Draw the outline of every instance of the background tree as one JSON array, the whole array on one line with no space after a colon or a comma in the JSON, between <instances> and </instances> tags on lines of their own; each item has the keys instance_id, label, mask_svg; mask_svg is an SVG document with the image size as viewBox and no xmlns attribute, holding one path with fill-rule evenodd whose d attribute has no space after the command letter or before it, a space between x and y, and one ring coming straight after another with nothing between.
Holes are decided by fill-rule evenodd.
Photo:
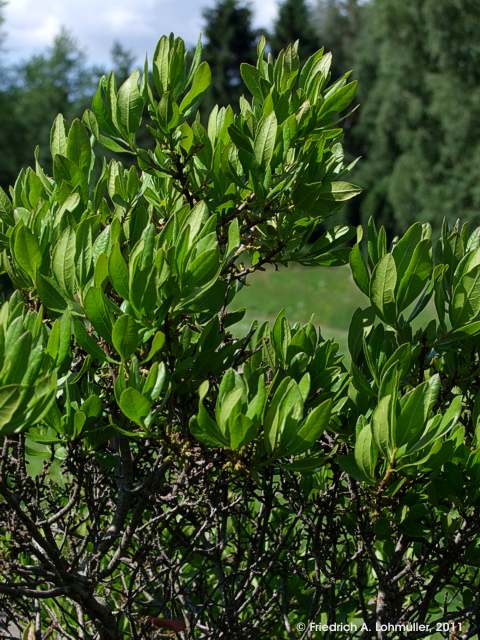
<instances>
[{"instance_id":1,"label":"background tree","mask_svg":"<svg viewBox=\"0 0 480 640\"><path fill-rule=\"evenodd\" d=\"M318 42L328 50L334 53L332 64L332 76L337 77L349 70L356 68L356 50L358 34L361 27L361 22L366 3L359 0L318 0L314 9L314 21Z\"/></svg>"},{"instance_id":2,"label":"background tree","mask_svg":"<svg viewBox=\"0 0 480 640\"><path fill-rule=\"evenodd\" d=\"M230 103L236 104L243 90L239 73L240 63L245 62L254 63L256 56L256 41L259 35L252 25L252 11L249 5L239 0L217 0L214 7L206 9L203 13L205 23L203 31L205 40L204 55L211 68L214 80L205 104L205 110L213 104L225 105Z\"/></svg>"},{"instance_id":3,"label":"background tree","mask_svg":"<svg viewBox=\"0 0 480 640\"><path fill-rule=\"evenodd\" d=\"M129 77L135 65L136 57L131 51L123 46L121 42L115 41L113 44L110 52L112 64L112 70L116 77L119 84L123 83L124 80Z\"/></svg>"},{"instance_id":4,"label":"background tree","mask_svg":"<svg viewBox=\"0 0 480 640\"><path fill-rule=\"evenodd\" d=\"M4 88L4 97L9 103L9 120L1 128L9 152L0 158L0 168L1 184L7 185L12 183L19 168L33 162L32 148L39 144L42 159L48 160L48 149L50 130L48 123L58 113L62 113L68 120L79 114L87 105L101 71L88 65L85 55L68 32L63 30L55 39L53 45L44 53L36 55L13 69L10 75L10 80Z\"/></svg>"},{"instance_id":5,"label":"background tree","mask_svg":"<svg viewBox=\"0 0 480 640\"><path fill-rule=\"evenodd\" d=\"M278 11L270 41L273 52L276 54L290 43L299 40L300 44L299 53L305 58L309 56L319 48L319 40L314 28L314 17L310 7L306 0L283 0L278 7Z\"/></svg>"},{"instance_id":6,"label":"background tree","mask_svg":"<svg viewBox=\"0 0 480 640\"><path fill-rule=\"evenodd\" d=\"M480 209L480 186L477 169L480 161L480 4L474 0L403 0L375 0L365 10L365 20L355 46L355 65L361 88L359 98L361 105L359 121L354 131L357 147L366 160L361 164L357 178L367 189L368 195L361 204L364 218L370 215L384 222L392 232L401 229L416 219L431 222L437 229L443 217L452 220L459 216L478 221Z\"/></svg>"}]
</instances>

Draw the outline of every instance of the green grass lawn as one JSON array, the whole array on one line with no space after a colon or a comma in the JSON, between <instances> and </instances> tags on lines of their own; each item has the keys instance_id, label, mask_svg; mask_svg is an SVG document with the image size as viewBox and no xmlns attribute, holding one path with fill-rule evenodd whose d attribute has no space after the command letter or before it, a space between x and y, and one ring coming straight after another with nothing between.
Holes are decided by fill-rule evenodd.
<instances>
[{"instance_id":1,"label":"green grass lawn","mask_svg":"<svg viewBox=\"0 0 480 640\"><path fill-rule=\"evenodd\" d=\"M356 308L368 306L368 300L357 288L353 282L349 267L323 268L304 268L294 266L277 271L271 270L255 273L250 279L247 286L239 293L232 308L236 309L244 307L248 310L245 318L238 326L238 331L243 333L247 331L252 321L256 319L260 321L273 320L281 309L285 309L287 317L292 324L297 321L306 322L313 318L313 322L320 327L322 335L326 338L335 338L339 343L342 351L347 352L347 333L351 317Z\"/></svg>"}]
</instances>

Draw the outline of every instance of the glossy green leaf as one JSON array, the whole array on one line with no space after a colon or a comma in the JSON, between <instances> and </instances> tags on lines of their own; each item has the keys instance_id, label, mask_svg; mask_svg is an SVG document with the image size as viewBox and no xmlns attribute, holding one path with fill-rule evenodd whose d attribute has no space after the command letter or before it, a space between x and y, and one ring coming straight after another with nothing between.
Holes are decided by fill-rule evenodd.
<instances>
[{"instance_id":1,"label":"glossy green leaf","mask_svg":"<svg viewBox=\"0 0 480 640\"><path fill-rule=\"evenodd\" d=\"M57 365L58 367L63 363L70 351L71 329L72 318L71 314L68 310L59 318L57 318L53 324L49 337L46 350L52 357Z\"/></svg>"},{"instance_id":2,"label":"glossy green leaf","mask_svg":"<svg viewBox=\"0 0 480 640\"><path fill-rule=\"evenodd\" d=\"M113 286L119 295L121 295L126 301L129 297L129 279L128 268L118 244L114 244L109 259L109 273Z\"/></svg>"},{"instance_id":3,"label":"glossy green leaf","mask_svg":"<svg viewBox=\"0 0 480 640\"><path fill-rule=\"evenodd\" d=\"M417 442L440 391L440 380L437 374L428 381L418 386L403 398L401 402L401 411L400 416L397 422L397 430L396 437L397 445L410 444Z\"/></svg>"},{"instance_id":4,"label":"glossy green leaf","mask_svg":"<svg viewBox=\"0 0 480 640\"><path fill-rule=\"evenodd\" d=\"M55 312L62 313L68 306L65 298L58 289L58 284L54 281L40 274L37 276L36 283L37 290L40 298L47 308Z\"/></svg>"},{"instance_id":5,"label":"glossy green leaf","mask_svg":"<svg viewBox=\"0 0 480 640\"><path fill-rule=\"evenodd\" d=\"M372 430L375 443L380 452L382 453L385 458L389 459L392 449L391 433L393 425L391 424L392 420L392 408L393 400L392 395L381 397L373 413L372 420Z\"/></svg>"},{"instance_id":6,"label":"glossy green leaf","mask_svg":"<svg viewBox=\"0 0 480 640\"><path fill-rule=\"evenodd\" d=\"M138 391L132 387L128 387L121 393L119 405L121 410L128 419L140 426L143 426L144 420L150 412L151 404L149 400Z\"/></svg>"},{"instance_id":7,"label":"glossy green leaf","mask_svg":"<svg viewBox=\"0 0 480 640\"><path fill-rule=\"evenodd\" d=\"M84 298L84 305L85 315L92 324L99 335L109 342L111 341L112 325L112 318L107 306L104 294L102 290L96 287L91 287L88 291Z\"/></svg>"},{"instance_id":8,"label":"glossy green leaf","mask_svg":"<svg viewBox=\"0 0 480 640\"><path fill-rule=\"evenodd\" d=\"M261 85L260 76L258 70L253 66L247 63L242 63L240 66L240 73L243 80L246 86L254 98L260 102L263 102L263 93Z\"/></svg>"},{"instance_id":9,"label":"glossy green leaf","mask_svg":"<svg viewBox=\"0 0 480 640\"><path fill-rule=\"evenodd\" d=\"M107 361L107 356L104 350L100 347L95 339L89 334L84 326L82 321L75 319L73 325L75 338L79 345L86 353L91 355L96 362L102 363Z\"/></svg>"},{"instance_id":10,"label":"glossy green leaf","mask_svg":"<svg viewBox=\"0 0 480 640\"><path fill-rule=\"evenodd\" d=\"M359 469L365 478L366 481L373 482L375 478L375 470L377 455L372 435L371 425L367 423L361 430L357 436L355 445L354 454L355 461Z\"/></svg>"},{"instance_id":11,"label":"glossy green leaf","mask_svg":"<svg viewBox=\"0 0 480 640\"><path fill-rule=\"evenodd\" d=\"M321 403L310 412L301 428L292 440L284 446L286 450L290 454L299 454L311 448L328 426L332 409L332 401L329 398Z\"/></svg>"},{"instance_id":12,"label":"glossy green leaf","mask_svg":"<svg viewBox=\"0 0 480 640\"><path fill-rule=\"evenodd\" d=\"M0 387L0 434L7 429L16 411L21 399L21 387L18 385L8 385Z\"/></svg>"},{"instance_id":13,"label":"glossy green leaf","mask_svg":"<svg viewBox=\"0 0 480 640\"><path fill-rule=\"evenodd\" d=\"M55 276L64 293L72 295L75 291L76 279L76 265L75 261L76 249L76 236L73 227L67 227L62 233L53 250L52 259L52 269Z\"/></svg>"},{"instance_id":14,"label":"glossy green leaf","mask_svg":"<svg viewBox=\"0 0 480 640\"><path fill-rule=\"evenodd\" d=\"M397 279L396 269L394 260L391 254L387 254L380 259L373 272L370 284L370 298L376 310L383 319L390 324L394 324L396 319L395 290Z\"/></svg>"},{"instance_id":15,"label":"glossy green leaf","mask_svg":"<svg viewBox=\"0 0 480 640\"><path fill-rule=\"evenodd\" d=\"M199 407L197 416L193 416L190 422L190 429L195 438L207 446L225 448L229 447L229 442L225 436L218 427L216 423L211 417L205 407L203 402L209 390L209 384L206 380L199 388Z\"/></svg>"},{"instance_id":16,"label":"glossy green leaf","mask_svg":"<svg viewBox=\"0 0 480 640\"><path fill-rule=\"evenodd\" d=\"M15 260L23 271L30 276L31 280L35 280L37 271L42 261L42 256L39 245L37 240L30 230L21 224L17 229L15 234L14 251Z\"/></svg>"},{"instance_id":17,"label":"glossy green leaf","mask_svg":"<svg viewBox=\"0 0 480 640\"><path fill-rule=\"evenodd\" d=\"M456 328L478 319L480 312L480 265L464 275L456 286L453 293L453 298L450 307L450 317L453 327Z\"/></svg>"},{"instance_id":18,"label":"glossy green leaf","mask_svg":"<svg viewBox=\"0 0 480 640\"><path fill-rule=\"evenodd\" d=\"M275 146L277 131L277 119L275 113L273 112L261 121L255 138L254 147L254 154L258 165L265 169L269 166L272 160Z\"/></svg>"},{"instance_id":19,"label":"glossy green leaf","mask_svg":"<svg viewBox=\"0 0 480 640\"><path fill-rule=\"evenodd\" d=\"M162 361L161 363L156 362L151 368L141 392L153 401L157 400L160 396L164 388L167 378L167 373L165 365Z\"/></svg>"},{"instance_id":20,"label":"glossy green leaf","mask_svg":"<svg viewBox=\"0 0 480 640\"><path fill-rule=\"evenodd\" d=\"M370 288L370 277L365 262L361 253L360 247L357 243L352 249L349 256L349 261L354 281L363 293L368 296Z\"/></svg>"},{"instance_id":21,"label":"glossy green leaf","mask_svg":"<svg viewBox=\"0 0 480 640\"><path fill-rule=\"evenodd\" d=\"M399 282L396 296L397 300L398 310L400 311L408 307L419 295L432 275L432 271L433 267L431 253L431 242L428 238L418 243L414 248L407 266L404 268L404 261L399 261L400 267L405 270L399 273Z\"/></svg>"},{"instance_id":22,"label":"glossy green leaf","mask_svg":"<svg viewBox=\"0 0 480 640\"><path fill-rule=\"evenodd\" d=\"M322 200L323 199L331 200L335 202L342 202L347 201L360 194L362 190L361 188L353 184L342 181L334 181L322 186L317 195L318 199Z\"/></svg>"},{"instance_id":23,"label":"glossy green leaf","mask_svg":"<svg viewBox=\"0 0 480 640\"><path fill-rule=\"evenodd\" d=\"M127 314L124 314L118 318L113 326L112 335L112 341L113 345L123 360L127 359L134 354L138 346L139 340L139 326L136 320Z\"/></svg>"},{"instance_id":24,"label":"glossy green leaf","mask_svg":"<svg viewBox=\"0 0 480 640\"><path fill-rule=\"evenodd\" d=\"M90 137L84 125L79 119L75 119L72 123L68 134L66 154L67 158L80 168L84 172L89 171L92 155Z\"/></svg>"},{"instance_id":25,"label":"glossy green leaf","mask_svg":"<svg viewBox=\"0 0 480 640\"><path fill-rule=\"evenodd\" d=\"M124 128L127 133L135 133L140 126L144 104L143 99L139 90L139 79L140 73L136 69L121 86L118 92L117 104L118 112L118 120L120 125Z\"/></svg>"},{"instance_id":26,"label":"glossy green leaf","mask_svg":"<svg viewBox=\"0 0 480 640\"><path fill-rule=\"evenodd\" d=\"M63 117L60 113L56 118L52 127L50 135L50 149L52 158L57 155L67 156L67 140L65 128L65 122Z\"/></svg>"},{"instance_id":27,"label":"glossy green leaf","mask_svg":"<svg viewBox=\"0 0 480 640\"><path fill-rule=\"evenodd\" d=\"M358 83L355 81L349 83L344 86L332 91L330 95L327 95L319 113L319 118L326 118L338 113L350 105L356 93L357 89Z\"/></svg>"},{"instance_id":28,"label":"glossy green leaf","mask_svg":"<svg viewBox=\"0 0 480 640\"><path fill-rule=\"evenodd\" d=\"M183 99L180 105L180 111L183 113L189 109L196 100L207 90L211 83L211 71L207 62L203 61L196 70L193 77L192 85L190 89Z\"/></svg>"}]
</instances>

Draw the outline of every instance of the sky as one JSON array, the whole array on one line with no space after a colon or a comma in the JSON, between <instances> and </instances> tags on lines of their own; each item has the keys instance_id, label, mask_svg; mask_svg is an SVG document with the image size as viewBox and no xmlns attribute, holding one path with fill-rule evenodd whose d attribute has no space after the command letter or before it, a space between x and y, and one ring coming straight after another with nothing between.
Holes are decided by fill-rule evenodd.
<instances>
[{"instance_id":1,"label":"sky","mask_svg":"<svg viewBox=\"0 0 480 640\"><path fill-rule=\"evenodd\" d=\"M4 10L5 23L3 29L6 35L6 56L13 61L19 61L49 46L57 33L64 27L73 35L92 63L107 63L110 58L109 54L113 40L118 40L136 55L138 64L142 64L146 51L151 52L160 36L171 31L185 39L188 44L195 44L202 29L202 8L213 5L213 0L9 0ZM277 0L250 0L254 14L255 26L270 27L276 12Z\"/></svg>"}]
</instances>

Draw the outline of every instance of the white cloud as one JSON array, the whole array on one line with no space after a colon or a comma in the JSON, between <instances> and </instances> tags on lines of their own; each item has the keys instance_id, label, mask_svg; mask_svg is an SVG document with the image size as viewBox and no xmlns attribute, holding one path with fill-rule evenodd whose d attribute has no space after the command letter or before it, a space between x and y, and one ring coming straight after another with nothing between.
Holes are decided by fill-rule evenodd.
<instances>
[{"instance_id":1,"label":"white cloud","mask_svg":"<svg viewBox=\"0 0 480 640\"><path fill-rule=\"evenodd\" d=\"M6 53L11 60L19 60L50 45L53 39L63 25L73 34L93 62L106 63L109 59L109 53L113 40L117 39L136 54L138 63L142 61L146 51L152 51L159 36L172 31L183 37L190 43L195 43L202 27L202 9L212 4L214 0L9 0L5 10ZM255 26L270 26L276 11L277 0L254 0Z\"/></svg>"},{"instance_id":2,"label":"white cloud","mask_svg":"<svg viewBox=\"0 0 480 640\"><path fill-rule=\"evenodd\" d=\"M276 15L278 3L277 0L259 0L254 3L255 5L255 12L256 22L261 26L265 26L270 27Z\"/></svg>"}]
</instances>

